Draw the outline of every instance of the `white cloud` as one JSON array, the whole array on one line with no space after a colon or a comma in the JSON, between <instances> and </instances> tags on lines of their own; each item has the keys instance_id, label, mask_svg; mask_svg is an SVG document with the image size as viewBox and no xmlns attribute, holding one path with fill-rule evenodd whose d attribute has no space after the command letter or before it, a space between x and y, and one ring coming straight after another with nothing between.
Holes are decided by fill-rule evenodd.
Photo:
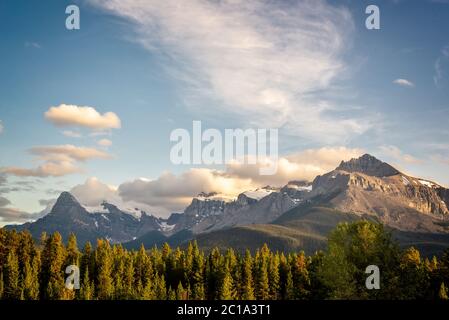
<instances>
[{"instance_id":1,"label":"white cloud","mask_svg":"<svg viewBox=\"0 0 449 320\"><path fill-rule=\"evenodd\" d=\"M256 165L233 163L228 165L226 173L243 178L250 178L254 184L262 185L281 186L292 180L303 180L312 181L316 176L330 171L336 168L342 160L346 161L361 156L364 152L362 149L341 147L325 147L317 149L309 149L293 154L278 159L277 174L270 176L264 176L259 174L259 168L264 164L261 162Z\"/></svg>"},{"instance_id":2,"label":"white cloud","mask_svg":"<svg viewBox=\"0 0 449 320\"><path fill-rule=\"evenodd\" d=\"M192 198L202 192L216 192L224 196L232 198L245 191L268 185L275 186L282 186L292 180L313 180L318 174L322 174L335 169L342 160L348 160L361 155L363 151L359 149L350 149L342 147L332 148L311 149L279 159L277 175L271 176L259 176L259 167L264 163L256 165L231 164L223 171L200 168L193 168L179 175L168 172L153 180L139 179L121 184L118 189L120 195L124 201L134 201L156 207L161 208L163 213L181 211L190 203Z\"/></svg>"},{"instance_id":3,"label":"white cloud","mask_svg":"<svg viewBox=\"0 0 449 320\"><path fill-rule=\"evenodd\" d=\"M106 200L111 202L115 202L120 199L117 193L117 189L100 181L96 177L92 177L87 179L84 184L78 185L74 187L69 191L84 205L89 206L98 206L102 201Z\"/></svg>"},{"instance_id":4,"label":"white cloud","mask_svg":"<svg viewBox=\"0 0 449 320\"><path fill-rule=\"evenodd\" d=\"M141 202L137 202L132 200L128 201L124 201L120 196L115 186L112 186L102 182L95 177L91 177L82 184L73 187L70 191L78 200L83 205L89 207L99 207L104 200L111 204L115 205L122 210L136 214L135 207L150 214L155 213L159 215L165 215L171 213L167 209L149 205Z\"/></svg>"},{"instance_id":5,"label":"white cloud","mask_svg":"<svg viewBox=\"0 0 449 320\"><path fill-rule=\"evenodd\" d=\"M287 5L280 1L249 1L157 0L142 1L136 0L89 0L93 3L131 21L136 27L139 43L166 61L167 70L184 89L183 96L187 105L203 107L206 103L209 110L200 109L202 115L215 116L217 112L230 113L235 121L261 127L284 127L293 134L323 142L335 142L364 132L371 127L370 120L341 115L348 109L320 99L320 92L331 92L335 82L347 71L347 65L341 56L350 45L349 38L353 30L353 22L350 11L341 6L333 6L324 1L293 1ZM341 111L338 116L332 116L332 111Z\"/></svg>"},{"instance_id":6,"label":"white cloud","mask_svg":"<svg viewBox=\"0 0 449 320\"><path fill-rule=\"evenodd\" d=\"M408 80L404 79L397 79L393 81L393 83L404 87L415 87L415 84Z\"/></svg>"},{"instance_id":7,"label":"white cloud","mask_svg":"<svg viewBox=\"0 0 449 320\"><path fill-rule=\"evenodd\" d=\"M76 126L85 127L96 130L117 129L121 127L121 122L118 116L112 112L108 112L101 114L92 107L61 104L62 105L51 107L45 114L45 118L57 126Z\"/></svg>"},{"instance_id":8,"label":"white cloud","mask_svg":"<svg viewBox=\"0 0 449 320\"><path fill-rule=\"evenodd\" d=\"M98 141L97 142L97 143L99 146L108 147L112 145L112 141L108 139L102 139Z\"/></svg>"},{"instance_id":9,"label":"white cloud","mask_svg":"<svg viewBox=\"0 0 449 320\"><path fill-rule=\"evenodd\" d=\"M54 146L40 146L31 148L30 153L34 155L39 159L44 161L44 163L35 168L23 168L13 166L0 168L1 173L19 176L47 177L50 176L56 177L71 174L84 172L77 164L77 162L84 162L93 159L108 159L112 157L107 153L93 148L82 147L78 147L71 145L56 145Z\"/></svg>"},{"instance_id":10,"label":"white cloud","mask_svg":"<svg viewBox=\"0 0 449 320\"><path fill-rule=\"evenodd\" d=\"M119 186L119 193L124 201L134 201L146 204L155 207L163 208L163 214L171 212L182 211L191 202L192 197L196 196L201 192L216 192L228 196L235 196L244 191L255 187L250 179L240 179L237 177L233 177L223 172L215 170L200 168L193 168L179 175L175 175L169 172L165 172L158 178L154 180L139 179L129 182L124 183Z\"/></svg>"}]
</instances>

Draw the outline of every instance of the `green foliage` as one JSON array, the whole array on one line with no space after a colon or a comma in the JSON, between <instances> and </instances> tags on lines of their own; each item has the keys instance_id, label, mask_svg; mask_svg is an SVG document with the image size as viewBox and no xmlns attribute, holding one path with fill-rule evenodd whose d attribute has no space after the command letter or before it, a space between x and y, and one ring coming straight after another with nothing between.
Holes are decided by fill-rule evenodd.
<instances>
[{"instance_id":1,"label":"green foliage","mask_svg":"<svg viewBox=\"0 0 449 320\"><path fill-rule=\"evenodd\" d=\"M6 299L16 300L21 298L21 292L19 280L19 263L18 258L15 251L10 251L7 256L6 263L4 266L4 287L3 298Z\"/></svg>"},{"instance_id":2,"label":"green foliage","mask_svg":"<svg viewBox=\"0 0 449 320\"><path fill-rule=\"evenodd\" d=\"M248 249L243 255L229 248L224 252L215 247L208 254L198 248L197 242L190 243L185 249L171 248L167 243L161 248L153 248L147 251L143 246L137 251L128 251L120 245L112 245L100 238L94 248L89 242L79 252L75 235L71 235L65 246L59 233L49 235L43 234L39 244L35 244L29 233L0 230L0 299L77 299L81 300L108 299L166 299L189 300L218 299L224 300L241 299L249 300L258 299L447 299L449 278L449 250L441 258L423 259L417 249L411 248L401 251L381 225L365 221L349 224L340 224L329 237L327 250L307 257L302 251L289 253L272 252L266 244L252 254ZM65 268L72 264L80 266L80 290L65 289ZM367 290L365 283L367 276L365 270L368 265L379 266L381 277L380 290Z\"/></svg>"}]
</instances>

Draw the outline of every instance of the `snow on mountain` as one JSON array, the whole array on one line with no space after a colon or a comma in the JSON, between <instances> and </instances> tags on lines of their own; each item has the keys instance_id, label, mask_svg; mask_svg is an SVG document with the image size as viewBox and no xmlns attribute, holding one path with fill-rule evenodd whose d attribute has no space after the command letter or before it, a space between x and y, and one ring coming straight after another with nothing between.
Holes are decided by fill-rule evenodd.
<instances>
[{"instance_id":1,"label":"snow on mountain","mask_svg":"<svg viewBox=\"0 0 449 320\"><path fill-rule=\"evenodd\" d=\"M263 189L258 189L244 192L243 194L250 198L257 200L260 200L265 197L274 192L276 190L261 188Z\"/></svg>"},{"instance_id":2,"label":"snow on mountain","mask_svg":"<svg viewBox=\"0 0 449 320\"><path fill-rule=\"evenodd\" d=\"M436 185L436 184L426 180L419 180L420 183L426 186L431 188L438 187L438 185Z\"/></svg>"}]
</instances>

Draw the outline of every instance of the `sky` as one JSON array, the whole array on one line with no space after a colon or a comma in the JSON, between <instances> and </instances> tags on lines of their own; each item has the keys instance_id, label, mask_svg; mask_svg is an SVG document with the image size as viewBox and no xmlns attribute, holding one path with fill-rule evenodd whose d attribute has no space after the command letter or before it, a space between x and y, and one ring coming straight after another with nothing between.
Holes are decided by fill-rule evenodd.
<instances>
[{"instance_id":1,"label":"sky","mask_svg":"<svg viewBox=\"0 0 449 320\"><path fill-rule=\"evenodd\" d=\"M44 1L2 0L0 8L0 224L21 223L39 217L61 191L71 191L85 206L95 206L105 199L130 208L138 206L155 215L162 216L181 211L198 192L217 192L233 196L243 191L269 185L280 186L293 179L312 179L335 168L341 162L368 152L406 173L449 186L449 0L328 1L286 0L216 0L162 1L114 0ZM175 165L170 160L170 133L179 127L191 131L193 120L201 120L203 128L275 128L279 130L279 162L276 176L260 176L256 165L235 164L221 165ZM65 8L72 3L80 8L80 30L67 30ZM365 8L372 3L380 8L380 30L367 30Z\"/></svg>"}]
</instances>

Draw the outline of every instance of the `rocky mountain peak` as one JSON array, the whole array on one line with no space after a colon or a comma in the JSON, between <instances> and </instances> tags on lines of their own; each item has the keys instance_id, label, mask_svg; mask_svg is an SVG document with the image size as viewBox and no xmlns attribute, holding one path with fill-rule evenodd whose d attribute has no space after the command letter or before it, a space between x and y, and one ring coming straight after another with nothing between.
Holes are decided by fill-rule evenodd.
<instances>
[{"instance_id":1,"label":"rocky mountain peak","mask_svg":"<svg viewBox=\"0 0 449 320\"><path fill-rule=\"evenodd\" d=\"M53 210L56 208L66 207L79 206L80 206L79 202L78 201L71 193L67 192L62 192L58 198L53 208Z\"/></svg>"},{"instance_id":2,"label":"rocky mountain peak","mask_svg":"<svg viewBox=\"0 0 449 320\"><path fill-rule=\"evenodd\" d=\"M390 165L386 163L379 160L373 156L368 154L364 154L364 155L358 158L354 158L348 161L342 161L336 170L340 170L350 172L357 172L365 174L370 176L381 177L386 177L396 175L400 173L400 172Z\"/></svg>"}]
</instances>

